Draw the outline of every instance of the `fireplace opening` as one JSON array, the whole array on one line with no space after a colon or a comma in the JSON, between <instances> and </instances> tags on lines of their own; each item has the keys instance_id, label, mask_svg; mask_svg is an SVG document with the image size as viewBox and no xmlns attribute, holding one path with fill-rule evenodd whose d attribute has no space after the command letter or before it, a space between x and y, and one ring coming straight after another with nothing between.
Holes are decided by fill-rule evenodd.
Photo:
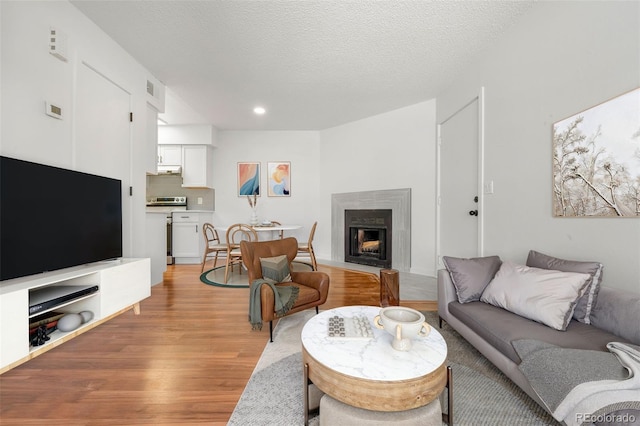
<instances>
[{"instance_id":1,"label":"fireplace opening","mask_svg":"<svg viewBox=\"0 0 640 426\"><path fill-rule=\"evenodd\" d=\"M345 262L347 262L387 268L391 267L391 243L387 243L391 241L392 210L383 209L377 209L375 210L345 210Z\"/></svg>"}]
</instances>

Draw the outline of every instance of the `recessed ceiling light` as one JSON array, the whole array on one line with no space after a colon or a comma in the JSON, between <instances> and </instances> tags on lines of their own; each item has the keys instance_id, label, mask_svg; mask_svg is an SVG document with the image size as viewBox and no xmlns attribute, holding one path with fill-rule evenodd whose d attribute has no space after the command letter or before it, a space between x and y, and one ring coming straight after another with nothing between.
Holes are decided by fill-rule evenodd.
<instances>
[{"instance_id":1,"label":"recessed ceiling light","mask_svg":"<svg viewBox=\"0 0 640 426\"><path fill-rule=\"evenodd\" d=\"M254 111L254 113L258 115L262 115L266 113L266 112L265 108L261 107L257 106L259 107L255 107L253 111Z\"/></svg>"}]
</instances>

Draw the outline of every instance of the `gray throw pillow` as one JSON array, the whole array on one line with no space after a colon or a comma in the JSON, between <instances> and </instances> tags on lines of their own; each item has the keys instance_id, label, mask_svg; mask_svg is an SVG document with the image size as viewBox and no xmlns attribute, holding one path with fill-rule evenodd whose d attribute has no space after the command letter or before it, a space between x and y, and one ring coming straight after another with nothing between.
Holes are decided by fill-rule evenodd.
<instances>
[{"instance_id":1,"label":"gray throw pillow","mask_svg":"<svg viewBox=\"0 0 640 426\"><path fill-rule=\"evenodd\" d=\"M493 256L474 258L459 258L443 256L443 262L450 275L456 291L459 303L466 303L474 301L479 301L484 290L499 269L502 262L498 256Z\"/></svg>"},{"instance_id":2,"label":"gray throw pillow","mask_svg":"<svg viewBox=\"0 0 640 426\"><path fill-rule=\"evenodd\" d=\"M554 257L532 250L529 253L526 264L527 266L550 270L555 270L564 272L585 273L591 276L584 294L579 298L572 317L581 323L590 324L590 315L596 303L598 294L602 280L603 269L603 265L598 262L581 261L567 260Z\"/></svg>"},{"instance_id":3,"label":"gray throw pillow","mask_svg":"<svg viewBox=\"0 0 640 426\"><path fill-rule=\"evenodd\" d=\"M481 301L504 309L531 320L539 322L560 331L564 331L571 320L577 300L583 293L590 278L589 274L565 272L538 268L520 265L505 261L484 291L481 297Z\"/></svg>"},{"instance_id":4,"label":"gray throw pillow","mask_svg":"<svg viewBox=\"0 0 640 426\"><path fill-rule=\"evenodd\" d=\"M281 255L279 256L264 258L260 258L263 279L272 283L273 284L284 282L292 282L288 260L286 255Z\"/></svg>"}]
</instances>

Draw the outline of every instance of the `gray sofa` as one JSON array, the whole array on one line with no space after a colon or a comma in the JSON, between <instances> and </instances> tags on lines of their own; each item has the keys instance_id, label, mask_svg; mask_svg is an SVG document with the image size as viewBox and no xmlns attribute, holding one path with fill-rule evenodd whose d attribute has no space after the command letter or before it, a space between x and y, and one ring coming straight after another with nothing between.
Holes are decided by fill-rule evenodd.
<instances>
[{"instance_id":1,"label":"gray sofa","mask_svg":"<svg viewBox=\"0 0 640 426\"><path fill-rule=\"evenodd\" d=\"M640 346L640 294L626 292L601 286L590 315L591 325L571 319L565 331L560 331L482 301L459 302L458 294L448 270L438 270L437 282L438 290L438 310L441 328L444 320L526 393L547 411L553 414L520 368L521 361L513 342L528 340L543 342L563 348L608 352L607 343L612 342L632 343ZM637 407L632 404L634 414L639 415L640 411L634 411Z\"/></svg>"}]
</instances>

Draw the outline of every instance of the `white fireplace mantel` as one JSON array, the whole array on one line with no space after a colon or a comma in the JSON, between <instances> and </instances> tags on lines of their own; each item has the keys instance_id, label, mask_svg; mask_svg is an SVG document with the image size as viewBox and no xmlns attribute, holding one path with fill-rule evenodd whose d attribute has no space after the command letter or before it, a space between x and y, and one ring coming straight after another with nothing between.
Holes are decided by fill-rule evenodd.
<instances>
[{"instance_id":1,"label":"white fireplace mantel","mask_svg":"<svg viewBox=\"0 0 640 426\"><path fill-rule=\"evenodd\" d=\"M344 262L345 256L344 246L345 210L358 209L392 209L392 268L402 272L409 272L411 265L411 188L403 189L381 190L347 193L332 194L331 253L332 261Z\"/></svg>"}]
</instances>

